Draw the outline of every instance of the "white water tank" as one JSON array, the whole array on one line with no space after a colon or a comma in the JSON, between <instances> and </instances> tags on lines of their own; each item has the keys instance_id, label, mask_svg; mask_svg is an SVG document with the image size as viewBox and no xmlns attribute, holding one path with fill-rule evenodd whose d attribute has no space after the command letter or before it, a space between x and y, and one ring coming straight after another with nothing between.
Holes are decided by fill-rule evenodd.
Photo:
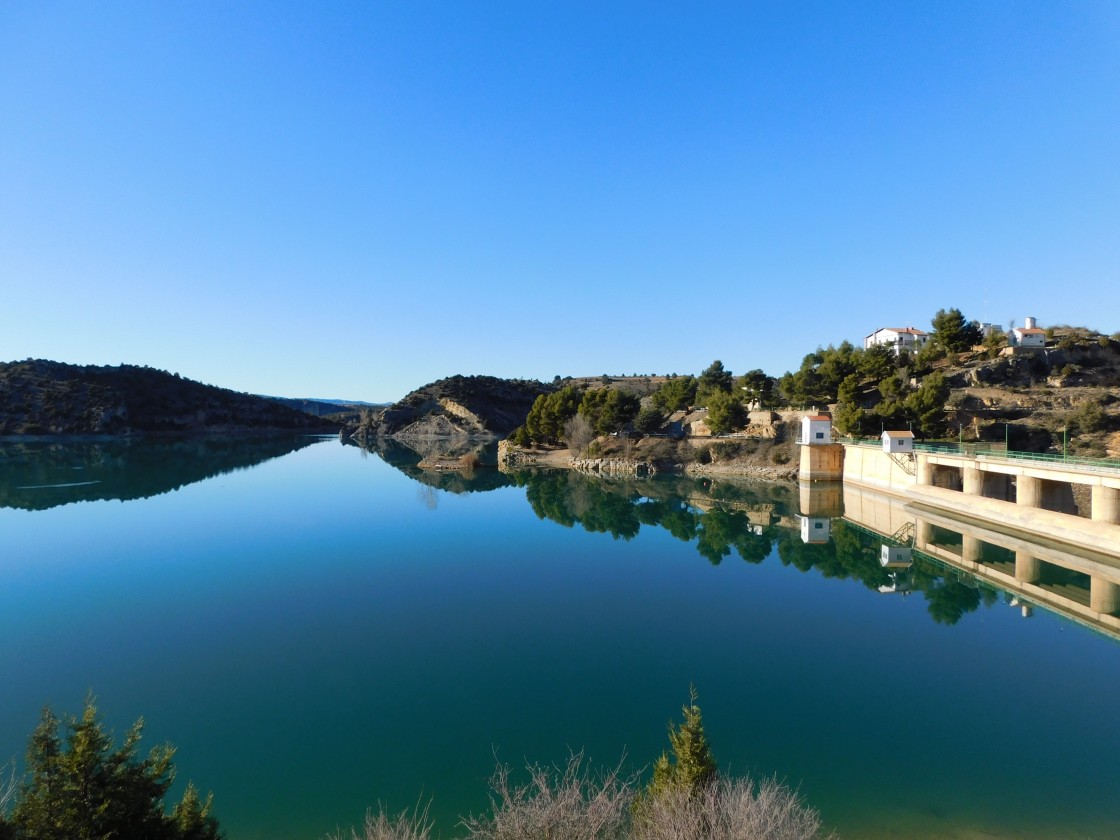
<instances>
[{"instance_id":1,"label":"white water tank","mask_svg":"<svg viewBox=\"0 0 1120 840\"><path fill-rule=\"evenodd\" d=\"M1027 316L1024 320L1024 329L1032 329L1036 328L1036 318L1033 316Z\"/></svg>"}]
</instances>

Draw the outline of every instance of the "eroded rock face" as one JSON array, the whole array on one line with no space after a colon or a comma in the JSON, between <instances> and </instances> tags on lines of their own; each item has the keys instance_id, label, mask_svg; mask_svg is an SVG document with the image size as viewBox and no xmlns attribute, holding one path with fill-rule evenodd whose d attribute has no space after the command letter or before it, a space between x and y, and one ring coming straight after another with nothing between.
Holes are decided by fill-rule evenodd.
<instances>
[{"instance_id":1,"label":"eroded rock face","mask_svg":"<svg viewBox=\"0 0 1120 840\"><path fill-rule=\"evenodd\" d=\"M463 437L492 440L505 437L524 422L537 396L551 392L555 387L533 380L508 380L484 376L456 376L429 384L411 393L399 402L373 416L359 429L358 437L376 436L412 439L423 437Z\"/></svg>"}]
</instances>

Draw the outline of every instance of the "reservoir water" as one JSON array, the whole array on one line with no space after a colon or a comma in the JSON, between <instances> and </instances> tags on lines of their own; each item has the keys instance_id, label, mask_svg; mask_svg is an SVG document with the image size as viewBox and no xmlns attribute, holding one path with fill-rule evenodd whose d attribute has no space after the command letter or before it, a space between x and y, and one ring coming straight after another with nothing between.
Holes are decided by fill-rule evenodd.
<instances>
[{"instance_id":1,"label":"reservoir water","mask_svg":"<svg viewBox=\"0 0 1120 840\"><path fill-rule=\"evenodd\" d=\"M74 714L90 691L118 737L137 716L147 720L145 743L175 742L179 776L215 793L215 811L231 840L315 838L360 821L370 805L402 810L427 802L444 838L454 835L457 815L484 810L494 763L557 762L579 749L594 763L643 768L667 746L665 731L695 684L714 753L724 772L780 777L845 837L1107 838L1120 836L1119 646L1113 637L1046 609L1028 609L995 587L926 558L901 570L880 563L881 540L836 516L813 538L795 486L692 479L610 481L563 473L424 476L406 453L379 458L332 438L113 444L0 444L0 761L21 757L44 704ZM1054 584L1077 597L1078 579ZM954 542L943 521L940 545Z\"/></svg>"}]
</instances>

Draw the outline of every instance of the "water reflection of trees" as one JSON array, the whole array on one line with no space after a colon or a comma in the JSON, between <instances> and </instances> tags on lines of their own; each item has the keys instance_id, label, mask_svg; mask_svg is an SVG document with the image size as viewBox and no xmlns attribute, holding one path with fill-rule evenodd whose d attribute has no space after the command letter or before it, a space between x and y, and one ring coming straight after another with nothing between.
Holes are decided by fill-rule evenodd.
<instances>
[{"instance_id":1,"label":"water reflection of trees","mask_svg":"<svg viewBox=\"0 0 1120 840\"><path fill-rule=\"evenodd\" d=\"M699 555L716 566L733 554L753 565L775 555L782 564L806 572L814 571L829 579L852 580L874 591L897 591L899 571L884 568L879 559L882 540L839 519L833 521L830 542L804 543L794 523L793 487L782 484L742 483L686 478L630 480L607 480L570 471L513 473L512 480L525 488L527 500L537 516L570 528L578 525L588 532L609 534L616 539L632 540L643 526L661 528L680 541L694 544ZM922 593L930 616L939 623L954 624L966 614L998 600L997 590L979 585L963 571L960 577L932 560L917 556L904 573L907 592Z\"/></svg>"},{"instance_id":2,"label":"water reflection of trees","mask_svg":"<svg viewBox=\"0 0 1120 840\"><path fill-rule=\"evenodd\" d=\"M0 506L36 511L81 501L140 499L175 491L187 485L241 469L245 469L309 446L322 438L307 435L273 434L264 436L201 436L140 438L91 441L20 441L0 443Z\"/></svg>"}]
</instances>

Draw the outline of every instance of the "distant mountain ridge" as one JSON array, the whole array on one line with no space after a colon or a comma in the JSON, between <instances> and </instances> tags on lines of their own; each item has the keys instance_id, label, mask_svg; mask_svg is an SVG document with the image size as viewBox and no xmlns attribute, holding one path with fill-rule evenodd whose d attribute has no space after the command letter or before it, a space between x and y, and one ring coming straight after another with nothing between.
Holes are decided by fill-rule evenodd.
<instances>
[{"instance_id":1,"label":"distant mountain ridge","mask_svg":"<svg viewBox=\"0 0 1120 840\"><path fill-rule=\"evenodd\" d=\"M260 395L264 399L272 400L288 407L316 417L323 417L343 413L350 413L366 408L386 408L390 403L373 403L360 401L310 398L289 398Z\"/></svg>"},{"instance_id":2,"label":"distant mountain ridge","mask_svg":"<svg viewBox=\"0 0 1120 840\"><path fill-rule=\"evenodd\" d=\"M117 435L163 433L214 433L269 430L336 431L338 424L306 414L272 400L197 382L165 371L133 365L107 366L72 365L48 360L29 360L0 364L0 435Z\"/></svg>"}]
</instances>

